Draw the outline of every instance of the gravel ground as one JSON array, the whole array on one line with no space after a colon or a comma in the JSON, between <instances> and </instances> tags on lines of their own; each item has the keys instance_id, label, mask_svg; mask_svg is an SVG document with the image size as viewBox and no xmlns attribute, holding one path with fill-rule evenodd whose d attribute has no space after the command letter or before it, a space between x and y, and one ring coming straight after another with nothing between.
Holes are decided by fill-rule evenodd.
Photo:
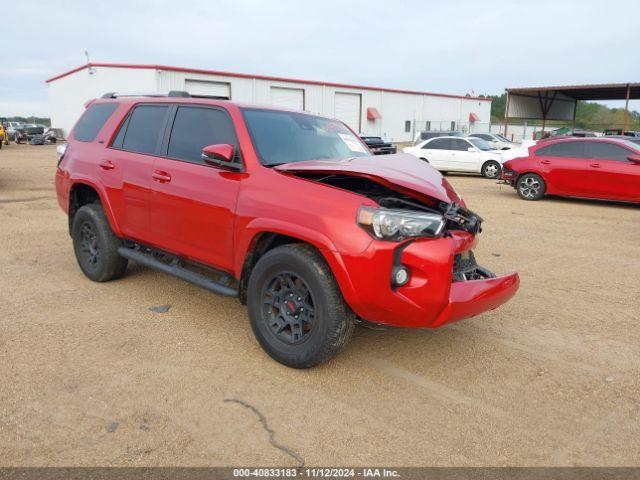
<instances>
[{"instance_id":1,"label":"gravel ground","mask_svg":"<svg viewBox=\"0 0 640 480\"><path fill-rule=\"evenodd\" d=\"M486 219L477 254L480 262L498 273L519 270L522 289L510 303L495 311L434 331L356 329L356 336L340 357L308 372L289 369L269 359L253 338L245 309L236 300L217 296L170 277L133 265L123 279L102 285L83 277L75 261L64 215L57 206L53 184L55 148L11 145L0 150L0 465L190 465L327 465L462 466L495 465L640 465L640 209L632 206L555 198L533 203L520 201L513 190L473 175L448 177L470 206Z\"/></svg>"}]
</instances>

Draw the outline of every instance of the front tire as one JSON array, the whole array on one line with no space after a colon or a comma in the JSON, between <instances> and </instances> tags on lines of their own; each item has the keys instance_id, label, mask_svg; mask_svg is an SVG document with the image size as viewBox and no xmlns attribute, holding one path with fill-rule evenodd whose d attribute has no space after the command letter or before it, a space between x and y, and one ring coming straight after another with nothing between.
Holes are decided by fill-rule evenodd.
<instances>
[{"instance_id":1,"label":"front tire","mask_svg":"<svg viewBox=\"0 0 640 480\"><path fill-rule=\"evenodd\" d=\"M485 163L482 167L481 172L484 177L490 179L494 179L499 178L501 171L501 166L497 161L491 160Z\"/></svg>"},{"instance_id":2,"label":"front tire","mask_svg":"<svg viewBox=\"0 0 640 480\"><path fill-rule=\"evenodd\" d=\"M546 189L545 181L538 175L533 173L529 173L518 178L516 186L517 191L520 197L521 198L528 201L533 201L541 199L545 195Z\"/></svg>"},{"instance_id":3,"label":"front tire","mask_svg":"<svg viewBox=\"0 0 640 480\"><path fill-rule=\"evenodd\" d=\"M310 368L326 361L333 357L346 345L354 330L354 314L345 302L329 267L319 253L310 246L302 244L291 244L278 247L268 252L258 261L249 278L247 295L249 316L253 331L261 346L272 358L285 365L295 368Z\"/></svg>"},{"instance_id":4,"label":"front tire","mask_svg":"<svg viewBox=\"0 0 640 480\"><path fill-rule=\"evenodd\" d=\"M119 278L124 275L127 265L127 260L119 255L117 251L118 247L122 246L122 242L112 231L105 213L101 205L97 204L88 204L81 207L74 215L71 231L76 258L81 269L86 276L95 282L103 282Z\"/></svg>"}]
</instances>

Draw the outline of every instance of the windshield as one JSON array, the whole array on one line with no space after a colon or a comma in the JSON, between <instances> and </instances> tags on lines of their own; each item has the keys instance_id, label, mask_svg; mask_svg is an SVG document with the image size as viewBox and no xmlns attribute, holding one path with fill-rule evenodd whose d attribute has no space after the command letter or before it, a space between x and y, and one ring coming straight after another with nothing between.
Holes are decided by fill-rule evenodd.
<instances>
[{"instance_id":1,"label":"windshield","mask_svg":"<svg viewBox=\"0 0 640 480\"><path fill-rule=\"evenodd\" d=\"M486 151L493 150L493 147L486 141L482 139L473 137L474 138L468 138L468 139L474 146L483 151Z\"/></svg>"},{"instance_id":2,"label":"windshield","mask_svg":"<svg viewBox=\"0 0 640 480\"><path fill-rule=\"evenodd\" d=\"M256 150L262 164L266 166L273 166L287 163L323 159L342 159L360 156L371 156L370 152L360 139L355 135L341 122L306 114L291 112L261 109L242 109L243 114Z\"/></svg>"}]
</instances>

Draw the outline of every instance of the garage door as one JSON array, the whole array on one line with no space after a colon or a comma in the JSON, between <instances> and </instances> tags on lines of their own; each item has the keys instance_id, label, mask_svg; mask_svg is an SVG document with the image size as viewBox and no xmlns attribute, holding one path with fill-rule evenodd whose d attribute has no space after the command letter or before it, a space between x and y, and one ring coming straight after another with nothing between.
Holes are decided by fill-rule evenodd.
<instances>
[{"instance_id":1,"label":"garage door","mask_svg":"<svg viewBox=\"0 0 640 480\"><path fill-rule=\"evenodd\" d=\"M360 94L344 93L336 92L335 95L334 112L334 116L345 123L357 133L361 131L360 125L361 109L361 98Z\"/></svg>"},{"instance_id":2,"label":"garage door","mask_svg":"<svg viewBox=\"0 0 640 480\"><path fill-rule=\"evenodd\" d=\"M298 89L278 87L271 87L271 103L274 105L286 108L304 111L304 89Z\"/></svg>"},{"instance_id":3,"label":"garage door","mask_svg":"<svg viewBox=\"0 0 640 480\"><path fill-rule=\"evenodd\" d=\"M185 87L186 91L194 95L200 95L220 97L230 99L231 97L230 83L185 79Z\"/></svg>"}]
</instances>

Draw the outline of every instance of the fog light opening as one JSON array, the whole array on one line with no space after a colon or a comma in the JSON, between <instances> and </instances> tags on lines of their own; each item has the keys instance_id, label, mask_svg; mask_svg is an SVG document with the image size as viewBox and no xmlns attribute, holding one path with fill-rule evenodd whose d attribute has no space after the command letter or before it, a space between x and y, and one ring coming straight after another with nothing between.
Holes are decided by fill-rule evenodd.
<instances>
[{"instance_id":1,"label":"fog light opening","mask_svg":"<svg viewBox=\"0 0 640 480\"><path fill-rule=\"evenodd\" d=\"M407 268L403 266L397 266L393 268L392 275L392 284L395 286L402 286L408 283L409 279L409 272Z\"/></svg>"}]
</instances>

